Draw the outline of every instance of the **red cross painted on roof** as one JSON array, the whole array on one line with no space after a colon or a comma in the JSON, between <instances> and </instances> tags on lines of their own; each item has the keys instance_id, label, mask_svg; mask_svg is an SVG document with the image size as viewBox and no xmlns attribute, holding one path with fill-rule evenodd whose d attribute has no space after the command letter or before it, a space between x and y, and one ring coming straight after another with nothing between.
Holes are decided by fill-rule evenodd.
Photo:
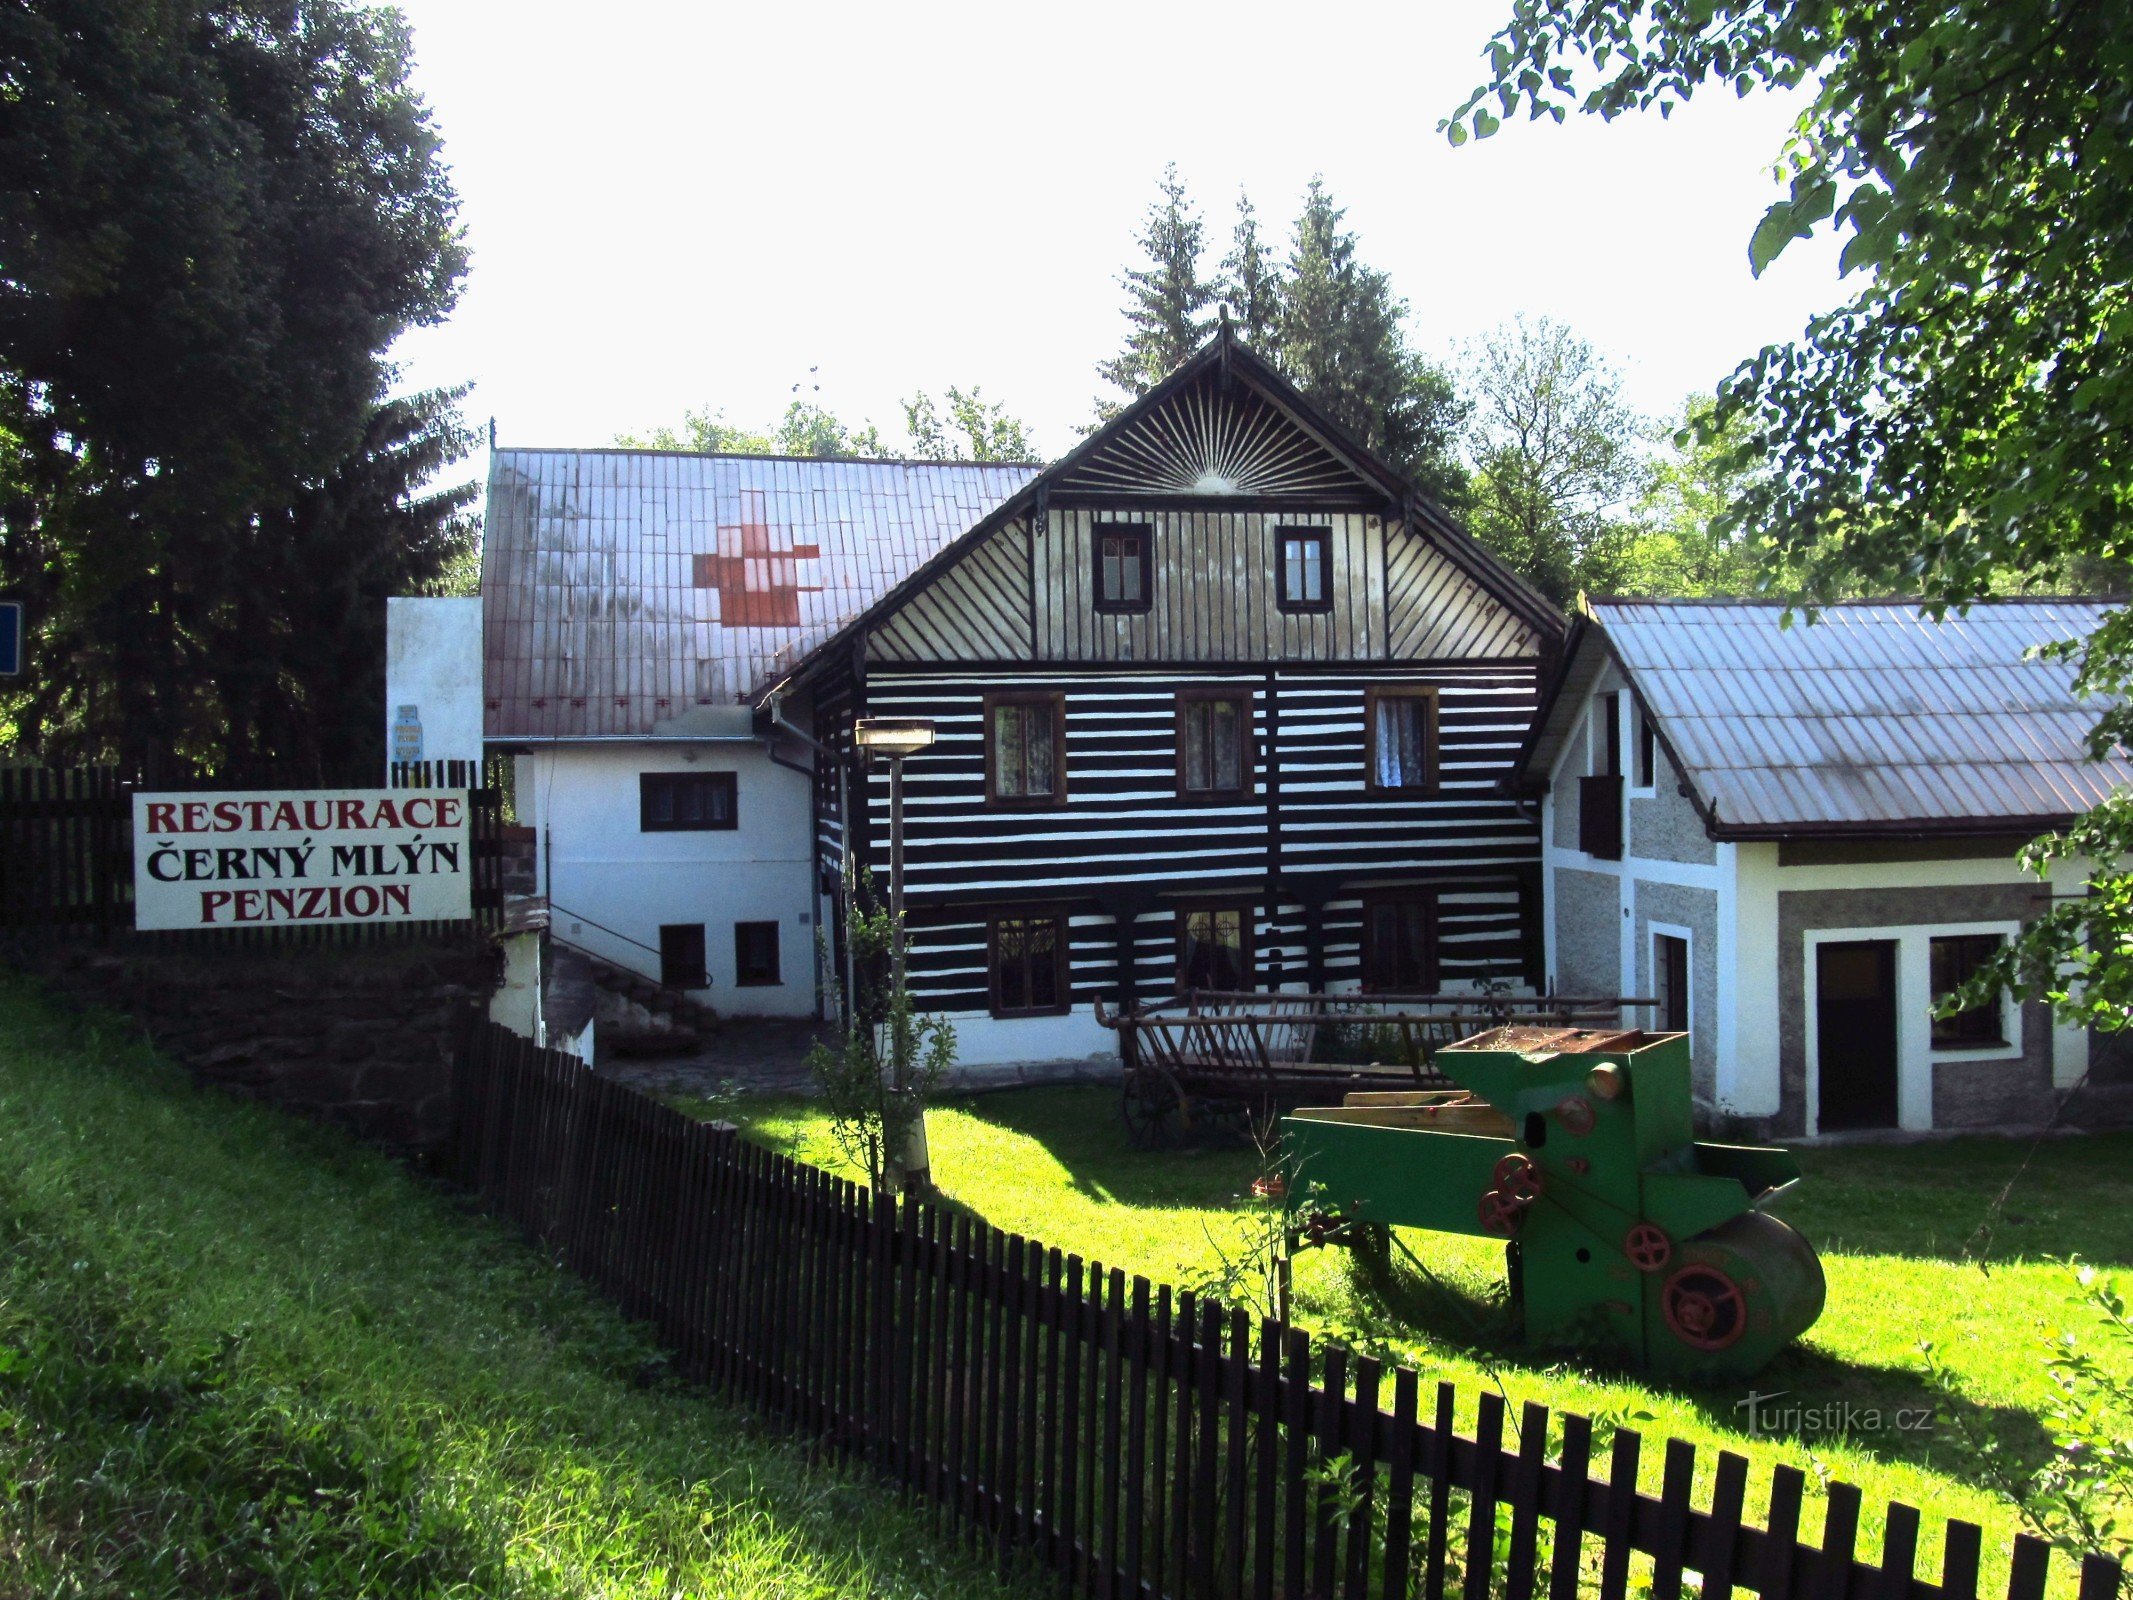
<instances>
[{"instance_id":1,"label":"red cross painted on roof","mask_svg":"<svg viewBox=\"0 0 2133 1600\"><path fill-rule=\"evenodd\" d=\"M793 542L789 528L769 524L762 490L743 490L740 522L717 524L718 552L694 556L694 586L717 589L720 599L720 621L726 627L794 627L801 623L799 595L820 590L821 584L801 584L799 563L820 560L819 544Z\"/></svg>"}]
</instances>

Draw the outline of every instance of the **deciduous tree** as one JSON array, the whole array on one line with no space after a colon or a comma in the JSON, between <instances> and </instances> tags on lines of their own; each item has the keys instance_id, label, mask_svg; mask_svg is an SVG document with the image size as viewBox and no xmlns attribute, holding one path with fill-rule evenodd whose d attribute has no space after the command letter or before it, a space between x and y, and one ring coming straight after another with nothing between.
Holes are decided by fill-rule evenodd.
<instances>
[{"instance_id":1,"label":"deciduous tree","mask_svg":"<svg viewBox=\"0 0 2133 1600\"><path fill-rule=\"evenodd\" d=\"M923 459L989 462L1036 460L1038 455L1025 425L1009 413L1003 403L984 400L978 387L965 391L951 384L946 391L947 414L944 420L932 396L922 391L903 403L913 455Z\"/></svg>"},{"instance_id":2,"label":"deciduous tree","mask_svg":"<svg viewBox=\"0 0 2133 1600\"><path fill-rule=\"evenodd\" d=\"M1738 429L1737 458L1762 469L1741 488L1734 520L1766 538L1803 599L1858 589L1918 593L1937 610L2017 585L2053 589L2093 571L2123 571L2133 549L2133 43L2122 8L2070 0L1957 0L1929 8L1888 0L1784 0L1685 7L1630 0L1618 5L1517 6L1489 47L1489 77L1446 126L1455 143L1521 111L1534 118L1670 109L1700 92L1800 88L1807 101L1782 159L1788 188L1747 242L1750 266L1760 272L1795 239L1834 232L1854 288L1849 301L1744 362L1720 389L1711 427ZM2133 1016L2133 882L2113 864L2133 852L2133 797L2118 794L2035 860L2082 853L2103 863L2092 896L2039 920L1992 976L2057 999L2068 1019L2117 1028ZM2124 746L2133 728L2133 621L2120 607L2089 638L2068 642L2084 688L2101 695L2094 747Z\"/></svg>"},{"instance_id":3,"label":"deciduous tree","mask_svg":"<svg viewBox=\"0 0 2133 1600\"><path fill-rule=\"evenodd\" d=\"M1620 400L1620 379L1589 343L1552 319L1520 319L1487 334L1469 353L1463 378L1474 405L1469 444L1474 471L1469 518L1475 536L1557 602L1567 604L1580 589L1605 588L1626 531L1626 502L1635 490L1639 466L1636 417Z\"/></svg>"}]
</instances>

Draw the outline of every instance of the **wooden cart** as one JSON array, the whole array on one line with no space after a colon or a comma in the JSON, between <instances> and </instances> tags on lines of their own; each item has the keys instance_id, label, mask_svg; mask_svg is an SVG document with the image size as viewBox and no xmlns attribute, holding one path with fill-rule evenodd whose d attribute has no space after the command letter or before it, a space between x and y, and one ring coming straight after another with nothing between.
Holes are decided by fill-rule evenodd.
<instances>
[{"instance_id":1,"label":"wooden cart","mask_svg":"<svg viewBox=\"0 0 2133 1600\"><path fill-rule=\"evenodd\" d=\"M1097 1020L1118 1033L1122 1068L1121 1111L1131 1142L1141 1148L1162 1148L1197 1125L1216 1120L1246 1126L1269 1118L1279 1107L1300 1104L1339 1105L1349 1094L1447 1090L1453 1087L1431 1064L1435 1049L1485 1030L1513 1023L1571 1027L1616 1025L1625 1009L1649 1007L1654 1001L1622 998L1476 994L1325 994L1193 991L1182 996L1115 1012L1097 1001Z\"/></svg>"}]
</instances>

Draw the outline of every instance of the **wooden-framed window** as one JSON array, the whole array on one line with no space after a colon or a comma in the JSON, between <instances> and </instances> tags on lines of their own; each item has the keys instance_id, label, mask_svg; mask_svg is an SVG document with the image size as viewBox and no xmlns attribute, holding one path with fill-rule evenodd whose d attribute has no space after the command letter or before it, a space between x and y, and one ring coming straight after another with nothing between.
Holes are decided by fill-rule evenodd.
<instances>
[{"instance_id":1,"label":"wooden-framed window","mask_svg":"<svg viewBox=\"0 0 2133 1600\"><path fill-rule=\"evenodd\" d=\"M1191 690L1180 692L1176 700L1176 760L1177 792L1181 798L1206 801L1235 800L1250 793L1252 785L1252 696L1227 690Z\"/></svg>"},{"instance_id":2,"label":"wooden-framed window","mask_svg":"<svg viewBox=\"0 0 2133 1600\"><path fill-rule=\"evenodd\" d=\"M1064 1013L1069 1009L1069 974L1066 917L1057 913L1033 913L992 918L988 931L988 960L992 1014L1000 1017Z\"/></svg>"},{"instance_id":3,"label":"wooden-framed window","mask_svg":"<svg viewBox=\"0 0 2133 1600\"><path fill-rule=\"evenodd\" d=\"M1639 704L1634 707L1636 732L1634 786L1641 790L1653 790L1656 783L1657 755L1655 730L1647 711Z\"/></svg>"},{"instance_id":4,"label":"wooden-framed window","mask_svg":"<svg viewBox=\"0 0 2133 1600\"><path fill-rule=\"evenodd\" d=\"M1367 787L1372 792L1416 794L1434 792L1439 785L1438 694L1433 687L1389 687L1367 689L1365 699Z\"/></svg>"},{"instance_id":5,"label":"wooden-framed window","mask_svg":"<svg viewBox=\"0 0 2133 1600\"><path fill-rule=\"evenodd\" d=\"M1292 612L1315 612L1331 610L1330 568L1331 564L1331 528L1322 527L1282 527L1276 529L1276 558L1277 602L1281 610Z\"/></svg>"},{"instance_id":6,"label":"wooden-framed window","mask_svg":"<svg viewBox=\"0 0 2133 1600\"><path fill-rule=\"evenodd\" d=\"M642 832L727 830L737 828L737 778L733 772L681 772L640 773L640 827Z\"/></svg>"},{"instance_id":7,"label":"wooden-framed window","mask_svg":"<svg viewBox=\"0 0 2133 1600\"><path fill-rule=\"evenodd\" d=\"M1936 1002L1957 989L1998 953L2003 940L2000 934L1973 934L1930 938L1930 986ZM1936 1049L1973 1049L2009 1044L2005 1031L2002 1003L1997 999L1949 1016L1932 1018L1930 1040Z\"/></svg>"},{"instance_id":8,"label":"wooden-framed window","mask_svg":"<svg viewBox=\"0 0 2133 1600\"><path fill-rule=\"evenodd\" d=\"M1436 897L1426 890L1389 891L1365 897L1363 908L1363 986L1366 992L1436 994L1439 982Z\"/></svg>"},{"instance_id":9,"label":"wooden-framed window","mask_svg":"<svg viewBox=\"0 0 2133 1600\"><path fill-rule=\"evenodd\" d=\"M1101 613L1138 613L1150 610L1152 603L1152 528L1145 524L1104 523L1095 525L1092 533L1094 609Z\"/></svg>"},{"instance_id":10,"label":"wooden-framed window","mask_svg":"<svg viewBox=\"0 0 2133 1600\"><path fill-rule=\"evenodd\" d=\"M1064 799L1066 790L1063 696L1062 692L989 694L984 700L987 797L995 805L1042 805Z\"/></svg>"},{"instance_id":11,"label":"wooden-framed window","mask_svg":"<svg viewBox=\"0 0 2133 1600\"><path fill-rule=\"evenodd\" d=\"M1229 993L1255 988L1252 958L1252 910L1247 906L1227 905L1184 908L1177 913L1178 987L1180 993L1196 989Z\"/></svg>"},{"instance_id":12,"label":"wooden-framed window","mask_svg":"<svg viewBox=\"0 0 2133 1600\"><path fill-rule=\"evenodd\" d=\"M706 962L706 940L704 924L660 925L659 936L662 987L683 990L703 989L709 986Z\"/></svg>"},{"instance_id":13,"label":"wooden-framed window","mask_svg":"<svg viewBox=\"0 0 2133 1600\"><path fill-rule=\"evenodd\" d=\"M735 981L737 986L774 986L780 984L780 924L775 921L738 922L734 926L735 958Z\"/></svg>"}]
</instances>

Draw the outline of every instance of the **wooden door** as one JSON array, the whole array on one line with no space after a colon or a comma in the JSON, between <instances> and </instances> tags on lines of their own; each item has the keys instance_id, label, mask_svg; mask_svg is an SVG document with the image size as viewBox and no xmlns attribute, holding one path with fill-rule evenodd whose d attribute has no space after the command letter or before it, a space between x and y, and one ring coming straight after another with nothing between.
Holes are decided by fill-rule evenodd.
<instances>
[{"instance_id":1,"label":"wooden door","mask_svg":"<svg viewBox=\"0 0 2133 1600\"><path fill-rule=\"evenodd\" d=\"M1654 996L1658 1002L1655 1012L1654 1030L1664 1032L1686 1032L1690 1025L1688 958L1688 941L1678 936L1657 934L1653 938L1653 966Z\"/></svg>"},{"instance_id":2,"label":"wooden door","mask_svg":"<svg viewBox=\"0 0 2133 1600\"><path fill-rule=\"evenodd\" d=\"M709 986L706 971L706 938L704 924L662 925L660 929L661 982L664 987L682 990L699 989Z\"/></svg>"},{"instance_id":3,"label":"wooden door","mask_svg":"<svg viewBox=\"0 0 2133 1600\"><path fill-rule=\"evenodd\" d=\"M1888 940L1826 942L1817 947L1818 1132L1894 1127L1898 1121L1898 1037L1896 987L1896 943Z\"/></svg>"}]
</instances>

